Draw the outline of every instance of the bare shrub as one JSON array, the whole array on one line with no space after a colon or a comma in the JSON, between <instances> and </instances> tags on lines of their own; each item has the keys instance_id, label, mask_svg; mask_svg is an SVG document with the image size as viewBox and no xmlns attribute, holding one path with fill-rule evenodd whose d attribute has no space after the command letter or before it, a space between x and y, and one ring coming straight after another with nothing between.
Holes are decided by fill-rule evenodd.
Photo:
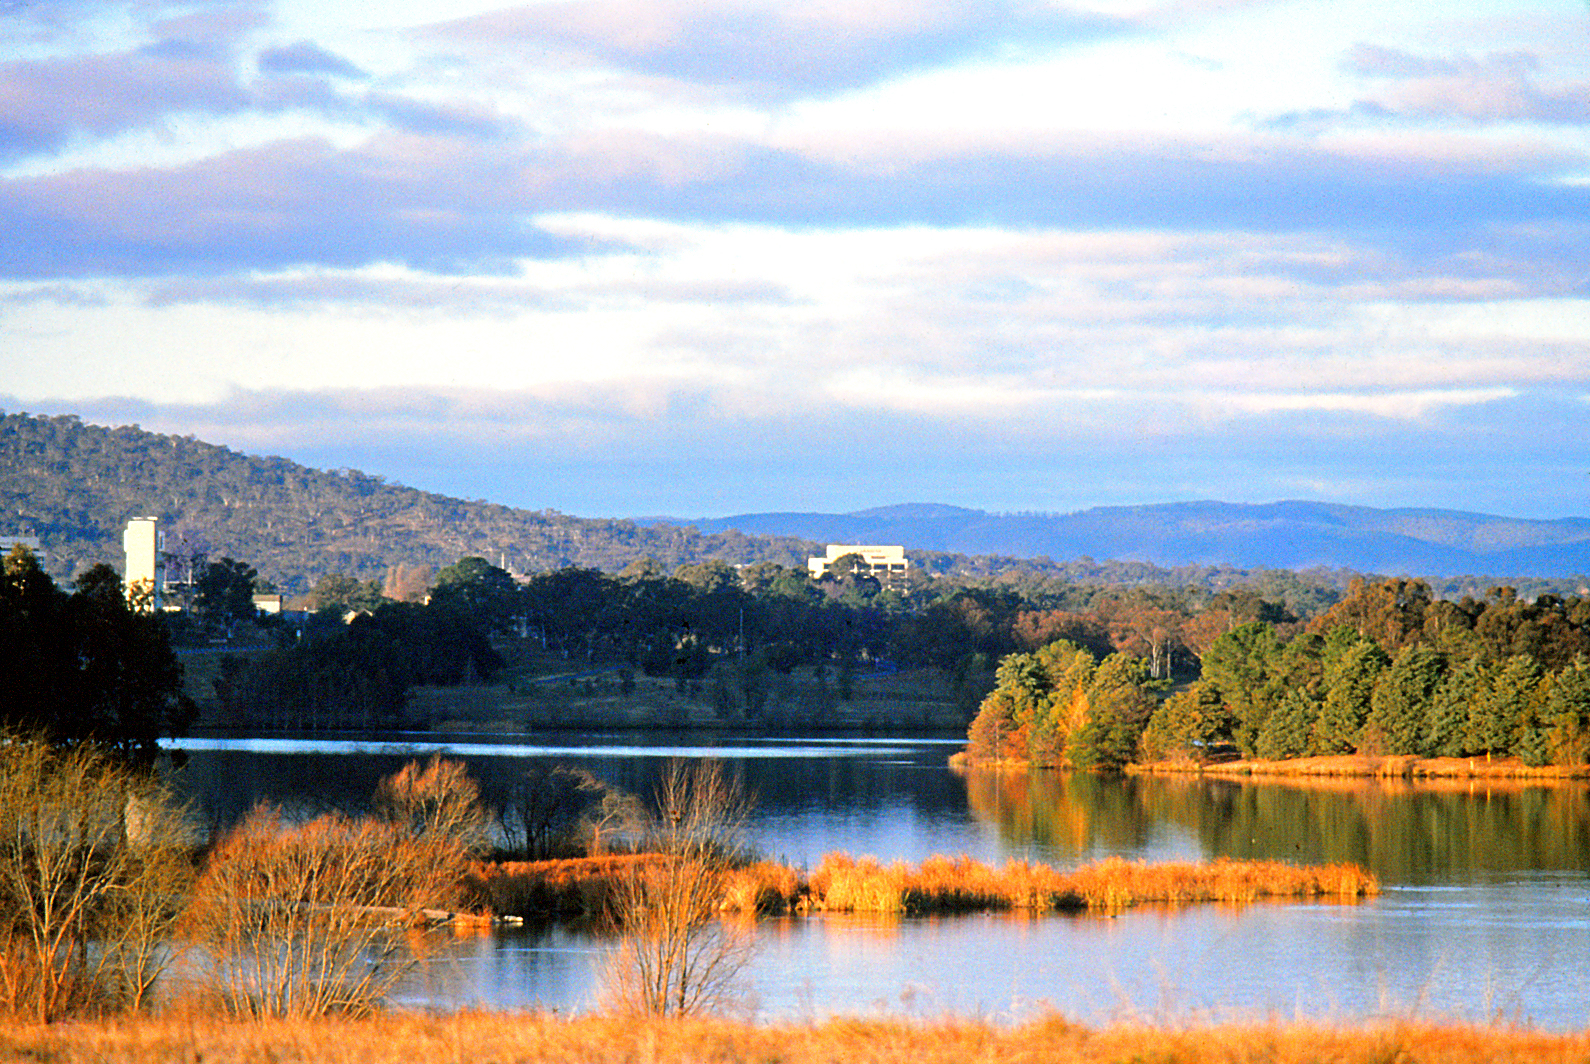
<instances>
[{"instance_id":1,"label":"bare shrub","mask_svg":"<svg viewBox=\"0 0 1590 1064\"><path fill-rule=\"evenodd\" d=\"M487 819L478 802L478 789L459 763L434 757L423 768L414 761L380 783L373 801L377 815L359 820L334 812L300 824L289 823L277 809L260 805L216 846L196 887L187 928L206 981L235 1013L254 1016L308 1016L369 1011L429 948L429 939L404 933L426 919L425 909L449 906L459 893L466 855L483 844Z\"/></svg>"},{"instance_id":2,"label":"bare shrub","mask_svg":"<svg viewBox=\"0 0 1590 1064\"><path fill-rule=\"evenodd\" d=\"M457 852L383 822L331 814L305 824L286 824L277 810L260 805L215 847L195 890L186 928L205 981L234 1013L253 1016L304 1016L367 1011L387 992L417 956L415 943L406 939L403 928L422 921L422 908L443 902L454 889L458 877Z\"/></svg>"},{"instance_id":3,"label":"bare shrub","mask_svg":"<svg viewBox=\"0 0 1590 1064\"><path fill-rule=\"evenodd\" d=\"M660 1015L689 1015L725 1008L738 1001L738 977L749 960L754 942L743 926L729 926L717 918L725 890L725 874L741 854L743 830L751 806L737 780L727 776L719 762L673 762L667 767L657 790L655 815L650 834L651 844L663 859L635 866L615 885L612 914L622 938L606 973L607 1004L617 1012Z\"/></svg>"},{"instance_id":4,"label":"bare shrub","mask_svg":"<svg viewBox=\"0 0 1590 1064\"><path fill-rule=\"evenodd\" d=\"M559 765L532 763L512 785L498 814L505 848L533 860L585 853L598 856L608 851L615 841L624 842L637 837L645 824L644 810L634 796L599 779L586 770Z\"/></svg>"},{"instance_id":5,"label":"bare shrub","mask_svg":"<svg viewBox=\"0 0 1590 1064\"><path fill-rule=\"evenodd\" d=\"M410 761L396 773L381 780L372 799L372 806L377 817L416 837L459 848L468 853L479 851L487 841L489 818L481 803L478 784L470 777L464 763L434 755L422 766L418 761Z\"/></svg>"},{"instance_id":6,"label":"bare shrub","mask_svg":"<svg viewBox=\"0 0 1590 1064\"><path fill-rule=\"evenodd\" d=\"M175 906L193 877L186 823L150 774L117 761L89 744L63 751L35 739L0 737L0 1007L45 1021L80 1012L143 1007L168 964L167 937L176 917Z\"/></svg>"}]
</instances>

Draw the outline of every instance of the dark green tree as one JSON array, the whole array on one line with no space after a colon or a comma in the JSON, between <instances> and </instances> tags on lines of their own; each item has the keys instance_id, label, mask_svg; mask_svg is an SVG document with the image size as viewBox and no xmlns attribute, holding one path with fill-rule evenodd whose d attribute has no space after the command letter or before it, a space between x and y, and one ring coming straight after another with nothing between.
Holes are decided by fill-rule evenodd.
<instances>
[{"instance_id":1,"label":"dark green tree","mask_svg":"<svg viewBox=\"0 0 1590 1064\"><path fill-rule=\"evenodd\" d=\"M373 580L361 581L342 572L326 574L319 579L310 595L312 608L317 611L333 611L338 614L372 612L384 601L380 582Z\"/></svg>"},{"instance_id":2,"label":"dark green tree","mask_svg":"<svg viewBox=\"0 0 1590 1064\"><path fill-rule=\"evenodd\" d=\"M1471 704L1468 732L1470 748L1476 753L1484 753L1489 757L1511 754L1518 731L1540 696L1541 669L1530 655L1512 655L1497 668L1493 668L1489 683L1480 689Z\"/></svg>"},{"instance_id":3,"label":"dark green tree","mask_svg":"<svg viewBox=\"0 0 1590 1064\"><path fill-rule=\"evenodd\" d=\"M171 648L167 630L160 616L135 613L128 607L119 576L109 566L98 565L81 574L71 595L59 590L30 553L20 547L5 558L0 583L0 726L39 735L59 745L90 742L131 763L149 765L161 754L160 739L185 733L196 708L182 690L182 670Z\"/></svg>"},{"instance_id":4,"label":"dark green tree","mask_svg":"<svg viewBox=\"0 0 1590 1064\"><path fill-rule=\"evenodd\" d=\"M1446 670L1445 656L1438 650L1409 642L1375 683L1369 714L1364 729L1364 749L1384 754L1400 755L1421 753L1426 718L1431 699Z\"/></svg>"},{"instance_id":5,"label":"dark green tree","mask_svg":"<svg viewBox=\"0 0 1590 1064\"><path fill-rule=\"evenodd\" d=\"M224 556L220 561L212 562L205 567L197 580L195 605L207 621L224 625L237 621L252 620L256 615L253 598L258 580L258 573L252 566Z\"/></svg>"},{"instance_id":6,"label":"dark green tree","mask_svg":"<svg viewBox=\"0 0 1590 1064\"><path fill-rule=\"evenodd\" d=\"M1286 691L1260 731L1256 744L1258 757L1273 760L1283 760L1313 755L1314 750L1315 733L1321 710L1318 700L1302 688L1294 688Z\"/></svg>"},{"instance_id":7,"label":"dark green tree","mask_svg":"<svg viewBox=\"0 0 1590 1064\"><path fill-rule=\"evenodd\" d=\"M1329 636L1320 717L1316 723L1313 747L1319 754L1351 753L1359 748L1364 724L1369 714L1375 683L1389 662L1384 651L1374 641L1358 638L1354 632L1351 637L1354 641L1333 655Z\"/></svg>"},{"instance_id":8,"label":"dark green tree","mask_svg":"<svg viewBox=\"0 0 1590 1064\"><path fill-rule=\"evenodd\" d=\"M1252 756L1257 735L1274 704L1275 692L1272 682L1278 671L1282 651L1272 626L1261 620L1240 625L1216 639L1202 657L1202 679L1217 690L1230 708L1233 720L1232 739L1245 755Z\"/></svg>"},{"instance_id":9,"label":"dark green tree","mask_svg":"<svg viewBox=\"0 0 1590 1064\"><path fill-rule=\"evenodd\" d=\"M1479 656L1471 656L1450 662L1443 678L1432 693L1427 705L1421 740L1421 754L1432 757L1460 757L1470 752L1469 725L1472 707L1481 690L1489 683L1489 673Z\"/></svg>"}]
</instances>

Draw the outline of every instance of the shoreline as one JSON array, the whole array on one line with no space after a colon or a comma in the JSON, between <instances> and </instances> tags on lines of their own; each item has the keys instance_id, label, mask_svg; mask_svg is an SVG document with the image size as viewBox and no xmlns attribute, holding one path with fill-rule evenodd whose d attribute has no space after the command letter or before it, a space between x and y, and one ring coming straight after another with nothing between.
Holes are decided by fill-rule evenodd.
<instances>
[{"instance_id":1,"label":"shoreline","mask_svg":"<svg viewBox=\"0 0 1590 1064\"><path fill-rule=\"evenodd\" d=\"M1352 754L1270 761L1255 759L1203 762L1188 758L1125 765L1124 775L1195 776L1281 780L1333 779L1371 781L1383 780L1440 783L1475 781L1549 784L1590 780L1590 765L1560 766L1529 766L1514 758L1489 760L1482 758L1422 758L1411 755L1383 756ZM976 760L961 751L949 757L950 768L965 771L1021 772L1035 769L1067 771L1061 767L1014 760Z\"/></svg>"}]
</instances>

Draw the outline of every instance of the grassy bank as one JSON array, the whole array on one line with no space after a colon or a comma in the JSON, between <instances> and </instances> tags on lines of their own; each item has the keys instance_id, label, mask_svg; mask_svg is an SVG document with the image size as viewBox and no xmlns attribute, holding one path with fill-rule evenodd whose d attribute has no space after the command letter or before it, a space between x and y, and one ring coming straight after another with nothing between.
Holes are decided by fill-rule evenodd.
<instances>
[{"instance_id":1,"label":"grassy bank","mask_svg":"<svg viewBox=\"0 0 1590 1064\"><path fill-rule=\"evenodd\" d=\"M1328 777L1366 779L1436 780L1507 780L1546 781L1590 778L1590 766L1528 766L1516 758L1421 758L1410 756L1379 756L1356 754L1270 761L1257 759L1204 763L1186 759L1129 766L1128 771L1141 773L1271 777Z\"/></svg>"},{"instance_id":2,"label":"grassy bank","mask_svg":"<svg viewBox=\"0 0 1590 1064\"><path fill-rule=\"evenodd\" d=\"M809 874L775 862L760 862L733 869L726 875L719 910L734 912L861 912L910 914L985 911L1113 911L1139 904L1249 903L1266 899L1315 899L1352 900L1380 892L1376 879L1354 865L1297 866L1280 862L1219 860L1207 863L1145 863L1111 859L1069 871L1018 860L995 867L963 857L933 857L916 866L831 853ZM503 916L599 915L618 878L638 864L660 858L641 856L473 866L469 881L481 905Z\"/></svg>"},{"instance_id":3,"label":"grassy bank","mask_svg":"<svg viewBox=\"0 0 1590 1064\"><path fill-rule=\"evenodd\" d=\"M473 1061L683 1064L687 1062L818 1064L1000 1064L1149 1061L1161 1064L1314 1064L1380 1064L1390 1061L1438 1061L1447 1064L1559 1064L1590 1060L1590 1032L1550 1033L1507 1027L1398 1023L1338 1026L1306 1023L1264 1023L1175 1027L1127 1024L1092 1029L1052 1017L1008 1027L981 1022L836 1019L817 1023L758 1025L712 1020L635 1021L604 1018L462 1013L442 1016L396 1014L361 1020L226 1022L207 1017L146 1018L0 1029L0 1059L50 1061L59 1064L159 1064L170 1061L204 1061L210 1064L386 1064Z\"/></svg>"}]
</instances>

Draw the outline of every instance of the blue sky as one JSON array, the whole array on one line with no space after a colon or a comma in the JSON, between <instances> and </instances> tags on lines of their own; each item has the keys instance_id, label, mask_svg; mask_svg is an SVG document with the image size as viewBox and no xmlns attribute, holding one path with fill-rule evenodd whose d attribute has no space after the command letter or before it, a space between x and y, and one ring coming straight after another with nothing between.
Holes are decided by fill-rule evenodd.
<instances>
[{"instance_id":1,"label":"blue sky","mask_svg":"<svg viewBox=\"0 0 1590 1064\"><path fill-rule=\"evenodd\" d=\"M1590 9L1583 0L1458 0L1440 5L1323 0L586 0L515 4L489 0L0 1L0 407L184 434L323 467L354 467L448 494L588 515L715 515L771 509L838 510L930 500L1004 511L1202 499L1257 502L1295 498L1547 517L1590 514Z\"/></svg>"}]
</instances>

